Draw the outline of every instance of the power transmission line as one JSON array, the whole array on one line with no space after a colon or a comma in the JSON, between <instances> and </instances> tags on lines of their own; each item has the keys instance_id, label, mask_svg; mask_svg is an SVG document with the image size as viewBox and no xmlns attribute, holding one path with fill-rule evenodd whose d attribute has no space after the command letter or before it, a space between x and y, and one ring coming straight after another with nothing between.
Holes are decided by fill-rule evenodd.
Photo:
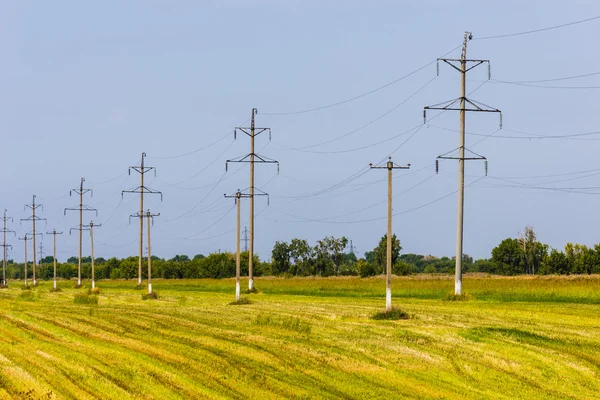
<instances>
[{"instance_id":1,"label":"power transmission line","mask_svg":"<svg viewBox=\"0 0 600 400\"><path fill-rule=\"evenodd\" d=\"M82 177L80 181L80 187L77 189L73 189L69 192L71 196L73 192L79 195L79 206L64 209L64 213L66 216L67 211L79 211L79 223L78 227L69 229L69 235L74 230L79 232L78 262L78 282L76 288L81 288L82 286L81 280L82 248L83 231L88 229L84 229L83 220L83 212L88 211L95 212L98 216L98 210L90 207L83 204L83 196L89 192L92 196L93 194L92 189L86 188L83 187L85 180L86 179Z\"/></svg>"},{"instance_id":2,"label":"power transmission line","mask_svg":"<svg viewBox=\"0 0 600 400\"><path fill-rule=\"evenodd\" d=\"M326 109L351 102L377 92L403 80L417 73L436 62L436 59L403 76L397 79L387 83L379 87L356 96L347 99L326 105L318 107L307 109L295 111L283 112L278 112L262 113L265 115L277 116L299 114L307 113L321 110ZM451 53L455 50L461 47L460 45L447 52L441 57L443 57Z\"/></svg>"},{"instance_id":3,"label":"power transmission line","mask_svg":"<svg viewBox=\"0 0 600 400\"><path fill-rule=\"evenodd\" d=\"M134 189L122 191L122 196L126 193L139 193L140 197L140 209L139 213L131 215L130 217L138 217L140 222L139 239L139 254L138 277L138 286L142 284L142 275L143 253L143 235L144 209L144 194L159 194L162 202L163 197L162 192L153 190L144 185L144 177L147 172L154 171L156 177L156 171L155 167L149 167L145 165L145 160L146 154L144 151L141 156L141 162L139 166L133 166L129 167L129 175L132 169L140 175L140 186Z\"/></svg>"},{"instance_id":4,"label":"power transmission line","mask_svg":"<svg viewBox=\"0 0 600 400\"><path fill-rule=\"evenodd\" d=\"M487 106L484 104L470 99L466 97L466 76L467 72L476 67L485 63L488 63L488 79L490 76L490 64L489 60L470 60L466 58L467 46L468 41L472 39L472 32L465 32L461 56L461 59L451 59L441 58L440 60L451 66L451 67L460 72L461 82L461 93L459 98L446 102L424 107L424 119L426 119L426 111L429 109L444 110L442 111L453 110L460 111L460 125L458 157L453 157L445 155L438 156L436 160L436 172L438 159L457 159L459 167L458 192L457 228L456 243L455 294L462 295L462 274L464 205L464 164L466 160L485 160L486 164L486 176L487 174L487 160L483 157L465 148L465 115L467 111L474 112L491 112L500 114L500 129L502 126L502 115L500 110ZM469 151L473 155L470 157L465 157L465 150ZM472 66L467 67L467 63L472 63ZM456 106L457 102L459 105L458 109ZM460 67L454 64L458 63Z\"/></svg>"},{"instance_id":5,"label":"power transmission line","mask_svg":"<svg viewBox=\"0 0 600 400\"><path fill-rule=\"evenodd\" d=\"M7 285L6 276L7 253L7 249L9 246L12 250L12 245L8 244L7 245L6 236L7 233L13 233L16 237L16 232L7 228L7 224L8 220L13 221L13 217L7 217L7 211L5 208L3 217L1 218L3 223L3 227L2 231L3 235L3 242L0 246L4 247L3 248L3 266L2 283L1 287L6 289Z\"/></svg>"},{"instance_id":6,"label":"power transmission line","mask_svg":"<svg viewBox=\"0 0 600 400\"><path fill-rule=\"evenodd\" d=\"M32 239L33 255L33 285L35 286L37 285L36 270L36 236L42 233L36 233L36 222L39 221L46 220L46 218L41 218L36 215L36 210L44 207L40 204L36 204L36 195L33 195L32 204L25 205L25 207L31 209L32 213L31 217L25 219L21 219L21 221L32 221L32 231L31 235Z\"/></svg>"},{"instance_id":7,"label":"power transmission line","mask_svg":"<svg viewBox=\"0 0 600 400\"><path fill-rule=\"evenodd\" d=\"M226 171L228 163L250 163L250 174L249 195L250 211L249 216L250 224L249 259L249 290L254 290L253 269L253 258L255 233L254 226L254 200L255 192L254 175L255 163L269 163L276 164L279 172L279 162L260 155L255 152L255 137L264 132L269 132L269 138L271 135L271 128L255 128L255 116L258 110L254 107L251 112L251 127L236 127L234 130L234 138L238 129L250 137L250 151L247 155L226 161Z\"/></svg>"},{"instance_id":8,"label":"power transmission line","mask_svg":"<svg viewBox=\"0 0 600 400\"><path fill-rule=\"evenodd\" d=\"M475 38L475 40L486 40L493 39L510 37L530 34L537 33L545 31L552 30L574 25L583 23L595 20L600 19L600 16L593 17L568 23L553 26L532 30L513 33L491 36Z\"/></svg>"}]
</instances>

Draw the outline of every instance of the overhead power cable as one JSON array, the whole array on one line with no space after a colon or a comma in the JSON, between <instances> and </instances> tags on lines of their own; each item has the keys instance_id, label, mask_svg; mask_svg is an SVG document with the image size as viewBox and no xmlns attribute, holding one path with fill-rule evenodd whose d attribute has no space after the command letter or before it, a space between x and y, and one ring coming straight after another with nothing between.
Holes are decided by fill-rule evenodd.
<instances>
[{"instance_id":1,"label":"overhead power cable","mask_svg":"<svg viewBox=\"0 0 600 400\"><path fill-rule=\"evenodd\" d=\"M299 114L307 113L321 110L326 109L351 102L377 92L403 80L415 74L438 61L435 59L422 66L411 72L397 79L387 83L379 87L353 97L340 101L326 105L303 110L284 112L274 112L260 113L266 115L277 116ZM455 47L441 56L443 57L449 54L462 46L462 44Z\"/></svg>"},{"instance_id":2,"label":"overhead power cable","mask_svg":"<svg viewBox=\"0 0 600 400\"><path fill-rule=\"evenodd\" d=\"M596 16L589 18L580 20L568 23L547 27L533 30L504 34L491 36L481 37L476 37L472 40L485 40L503 38L524 35L542 32L561 28L578 24L586 23L587 22L600 19L600 16Z\"/></svg>"}]
</instances>

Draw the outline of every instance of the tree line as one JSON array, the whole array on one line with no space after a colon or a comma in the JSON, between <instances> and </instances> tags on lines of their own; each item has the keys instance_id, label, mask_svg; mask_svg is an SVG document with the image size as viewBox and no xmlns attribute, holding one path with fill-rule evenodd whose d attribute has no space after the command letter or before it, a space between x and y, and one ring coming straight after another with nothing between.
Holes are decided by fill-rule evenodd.
<instances>
[{"instance_id":1,"label":"tree line","mask_svg":"<svg viewBox=\"0 0 600 400\"><path fill-rule=\"evenodd\" d=\"M348 238L326 237L312 245L307 240L295 238L289 242L277 241L274 245L269 262L262 261L254 254L254 275L259 276L356 276L367 277L385 273L387 242L385 234L373 250L365 252L364 257L359 258L352 252L347 252ZM538 241L532 228L528 227L519 238L506 238L491 251L491 258L474 260L467 253L463 257L463 268L465 272L478 272L502 275L537 274L585 274L600 273L600 243L590 247L579 244L567 243L562 251ZM169 260L152 256L152 274L153 278L176 279L225 278L235 277L235 253L218 252L207 255L198 254L191 258L186 255L177 255ZM414 254L401 254L402 247L398 238L392 235L392 272L396 275L405 275L421 273L433 273L450 274L454 272L455 264L454 258ZM95 258L95 279L137 279L139 260L134 256L121 259L114 257L109 259ZM65 262L57 264L57 277L64 279L77 278L78 261L77 257L71 257ZM48 280L53 278L53 256L47 256L39 262L36 273L38 279ZM7 279L24 279L24 265L9 260L7 266ZM82 262L82 276L91 278L91 257L83 257ZM248 275L248 252L241 252L241 276ZM147 262L144 258L142 272L145 279L147 272ZM28 278L32 277L32 266L28 262Z\"/></svg>"}]
</instances>

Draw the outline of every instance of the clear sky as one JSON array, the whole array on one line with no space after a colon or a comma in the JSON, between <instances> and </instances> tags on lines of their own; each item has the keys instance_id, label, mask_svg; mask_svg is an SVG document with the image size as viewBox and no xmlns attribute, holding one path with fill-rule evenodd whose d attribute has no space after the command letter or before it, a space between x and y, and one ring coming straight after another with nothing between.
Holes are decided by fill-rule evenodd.
<instances>
[{"instance_id":1,"label":"clear sky","mask_svg":"<svg viewBox=\"0 0 600 400\"><path fill-rule=\"evenodd\" d=\"M469 97L503 111L504 130L498 131L498 115L485 113L467 114L467 147L489 159L489 176L484 178L484 163L473 161L467 163L464 251L476 257L489 257L491 249L505 237L515 237L527 225L533 226L540 240L561 249L568 240L589 245L599 242L598 187L598 135L530 139L537 136L571 135L598 131L600 76L516 85L497 81L528 82L600 73L599 35L600 19L538 33L489 39L482 38L555 26L600 15L598 1L421 1L101 1L0 1L0 116L2 177L0 204L16 221L8 226L22 236L31 226L19 223L34 193L44 206L39 232L55 229L66 233L58 239L59 260L76 254L77 236L68 229L78 224L78 213L62 213L79 202L68 194L84 176L95 194L84 203L99 210L99 216L86 212L85 220L104 224L95 231L97 257L137 255L138 224L127 216L139 210L138 196L120 192L138 186L138 174L127 175L128 166L138 165L142 151L147 153L147 164L156 167L157 175L147 174L149 188L164 192L164 199L147 195L146 205L160 214L153 228L153 254L164 257L235 249L235 212L233 201L222 196L248 187L248 165L234 164L225 173L225 160L249 153L249 138L240 134L234 142L232 128L248 122L252 106L258 108L257 126L272 128L272 142L266 133L257 138L257 152L280 162L280 174L274 165L256 165L256 186L270 193L270 207L264 197L256 200L256 252L266 260L275 241L303 237L312 243L328 235L349 237L361 255L374 247L386 230L386 171L367 170L368 164L383 161L390 153L397 164L412 163L411 171L394 171L394 232L401 238L404 252L453 256L455 245L457 162L441 161L439 174L435 175L435 157L458 147L458 112L445 112L416 131L404 132L423 123L422 107L459 97L459 73L443 64L437 77L435 63L389 86L349 102L309 112L295 113L341 102L395 81L444 55L459 57L464 31L474 32L467 57L492 60L492 81L487 82L487 68L481 66L468 74L468 92L478 89ZM22 260L23 243L12 238L11 258ZM44 235L45 254L51 254L52 236ZM248 201L243 201L243 226L248 219ZM89 254L89 236L85 235L84 254Z\"/></svg>"}]
</instances>

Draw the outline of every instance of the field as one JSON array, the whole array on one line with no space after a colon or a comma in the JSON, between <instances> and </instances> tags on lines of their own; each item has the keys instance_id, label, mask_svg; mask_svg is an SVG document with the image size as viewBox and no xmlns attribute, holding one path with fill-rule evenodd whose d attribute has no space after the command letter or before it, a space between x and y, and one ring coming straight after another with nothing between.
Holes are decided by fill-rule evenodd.
<instances>
[{"instance_id":1,"label":"field","mask_svg":"<svg viewBox=\"0 0 600 400\"><path fill-rule=\"evenodd\" d=\"M31 291L21 290L19 282L9 282L9 289L0 290L0 398L165 399L243 399L394 399L398 398L481 399L600 398L600 276L507 278L466 275L463 286L470 295L467 301L449 301L447 295L453 291L453 277L421 275L393 280L394 304L411 315L407 320L381 321L370 318L384 306L384 278L259 278L255 283L262 293L246 295L252 304L232 305L234 280L160 281L152 282L159 299L142 300L142 291L134 290L134 281L101 281L97 305L84 296L74 303L74 296L87 290L73 288L71 282L60 282L61 292L50 293L51 282L44 282Z\"/></svg>"}]
</instances>

